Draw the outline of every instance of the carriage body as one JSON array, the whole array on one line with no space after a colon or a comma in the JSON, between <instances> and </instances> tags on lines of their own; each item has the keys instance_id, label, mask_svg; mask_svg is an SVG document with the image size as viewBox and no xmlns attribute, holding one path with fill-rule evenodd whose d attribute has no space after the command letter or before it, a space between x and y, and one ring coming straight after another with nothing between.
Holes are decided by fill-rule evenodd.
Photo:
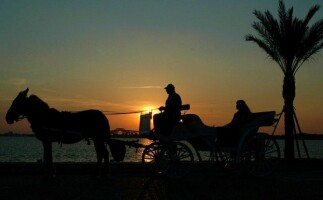
<instances>
[{"instance_id":1,"label":"carriage body","mask_svg":"<svg viewBox=\"0 0 323 200\"><path fill-rule=\"evenodd\" d=\"M206 161L202 159L201 152L206 152L210 155L206 160L221 164L221 166L227 166L231 164L242 166L244 170L256 176L264 176L270 174L276 168L280 155L280 150L278 145L272 136L258 132L259 127L266 126L273 126L277 121L275 118L276 114L274 111L266 112L253 113L248 123L235 135L239 136L237 143L222 143L217 136L217 127L212 127L205 125L197 115L193 114L186 114L182 115L178 123L172 128L172 133L166 136L153 130L144 137L154 141L151 145L147 146L143 152L142 159L143 163L154 162L155 166L153 168L168 173L173 176L175 173L181 176L185 175L185 172L189 171L187 168L192 166L194 161L193 152L201 162ZM172 161L172 158L164 158L172 156L167 154L175 154L175 161ZM263 165L262 169L259 168L259 164ZM178 173L178 169L185 170ZM175 165L177 165L174 169L170 168ZM170 162L176 162L175 164ZM176 169L177 171L173 172Z\"/></svg>"}]
</instances>

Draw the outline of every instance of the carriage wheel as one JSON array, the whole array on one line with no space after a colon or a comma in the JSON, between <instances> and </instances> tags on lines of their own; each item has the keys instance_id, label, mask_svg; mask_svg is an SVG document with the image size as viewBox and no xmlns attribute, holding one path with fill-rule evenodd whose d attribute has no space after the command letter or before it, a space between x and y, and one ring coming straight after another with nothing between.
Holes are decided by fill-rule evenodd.
<instances>
[{"instance_id":1,"label":"carriage wheel","mask_svg":"<svg viewBox=\"0 0 323 200\"><path fill-rule=\"evenodd\" d=\"M180 142L173 142L165 147L161 153L167 162L167 167L165 171L164 172L167 177L172 178L179 178L183 177L188 174L191 170L193 166L194 162L194 159L192 151L190 150L188 146Z\"/></svg>"},{"instance_id":2,"label":"carriage wheel","mask_svg":"<svg viewBox=\"0 0 323 200\"><path fill-rule=\"evenodd\" d=\"M270 174L277 168L280 157L280 149L277 141L270 136L266 134L262 133L258 133L248 138L247 138L242 146L240 153L240 158L241 164L243 169L249 173L255 176L265 176Z\"/></svg>"},{"instance_id":3,"label":"carriage wheel","mask_svg":"<svg viewBox=\"0 0 323 200\"><path fill-rule=\"evenodd\" d=\"M142 157L142 163L147 164L150 172L155 173L162 173L166 170L167 166L167 162L165 158L162 153L163 146L166 146L159 142L154 142L147 146L146 146L143 152Z\"/></svg>"},{"instance_id":4,"label":"carriage wheel","mask_svg":"<svg viewBox=\"0 0 323 200\"><path fill-rule=\"evenodd\" d=\"M216 160L219 165L222 169L231 171L235 170L235 158L232 152L233 151L218 151L216 155Z\"/></svg>"}]
</instances>

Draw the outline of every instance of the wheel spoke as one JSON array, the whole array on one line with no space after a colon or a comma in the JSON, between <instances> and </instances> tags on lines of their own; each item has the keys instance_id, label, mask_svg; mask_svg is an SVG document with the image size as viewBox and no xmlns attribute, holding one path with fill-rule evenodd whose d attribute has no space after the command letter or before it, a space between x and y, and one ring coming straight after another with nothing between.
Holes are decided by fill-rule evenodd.
<instances>
[{"instance_id":1,"label":"wheel spoke","mask_svg":"<svg viewBox=\"0 0 323 200\"><path fill-rule=\"evenodd\" d=\"M154 157L156 154L154 151L149 151L145 154L148 156Z\"/></svg>"},{"instance_id":2,"label":"wheel spoke","mask_svg":"<svg viewBox=\"0 0 323 200\"><path fill-rule=\"evenodd\" d=\"M168 167L166 171L165 171L167 176L171 178L178 178L183 176L189 173L191 169L191 164L194 160L193 155L190 149L184 144L180 142L174 142L163 150L162 154L168 159Z\"/></svg>"},{"instance_id":3,"label":"wheel spoke","mask_svg":"<svg viewBox=\"0 0 323 200\"><path fill-rule=\"evenodd\" d=\"M268 152L267 150L265 153L266 154L270 154L278 152L276 151L278 150L273 150Z\"/></svg>"},{"instance_id":4,"label":"wheel spoke","mask_svg":"<svg viewBox=\"0 0 323 200\"><path fill-rule=\"evenodd\" d=\"M258 176L262 176L267 175L273 171L276 167L278 163L280 156L280 152L278 144L275 140L263 135L257 135L246 140L243 146L240 154L242 165L246 171L253 175Z\"/></svg>"}]
</instances>

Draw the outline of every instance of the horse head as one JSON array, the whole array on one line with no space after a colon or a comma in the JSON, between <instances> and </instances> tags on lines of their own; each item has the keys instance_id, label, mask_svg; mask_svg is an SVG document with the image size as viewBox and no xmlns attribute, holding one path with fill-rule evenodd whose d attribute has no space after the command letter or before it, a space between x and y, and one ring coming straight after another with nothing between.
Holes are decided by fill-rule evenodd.
<instances>
[{"instance_id":1,"label":"horse head","mask_svg":"<svg viewBox=\"0 0 323 200\"><path fill-rule=\"evenodd\" d=\"M17 96L13 101L11 106L8 111L6 115L6 120L8 124L12 124L16 121L18 121L22 118L20 117L25 115L27 111L27 107L28 99L27 94L29 90L28 88L25 90L20 92Z\"/></svg>"}]
</instances>

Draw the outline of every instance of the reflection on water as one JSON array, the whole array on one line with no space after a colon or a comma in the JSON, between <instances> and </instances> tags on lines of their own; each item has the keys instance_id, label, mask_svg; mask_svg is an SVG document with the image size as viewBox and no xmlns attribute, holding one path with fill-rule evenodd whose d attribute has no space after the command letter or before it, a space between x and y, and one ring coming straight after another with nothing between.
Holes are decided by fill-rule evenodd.
<instances>
[{"instance_id":1,"label":"reflection on water","mask_svg":"<svg viewBox=\"0 0 323 200\"><path fill-rule=\"evenodd\" d=\"M2 136L0 139L0 162L35 162L43 159L43 148L41 142L35 138L31 137L8 137ZM53 143L53 158L55 162L96 162L96 155L93 143L88 146L86 141L82 141L74 144L65 144L61 145L57 143ZM126 162L141 162L141 157L143 148L136 149L127 147L127 153L125 159ZM147 145L151 143L151 141L147 139L140 139L139 143ZM135 139L119 139L122 140L137 140Z\"/></svg>"},{"instance_id":2,"label":"reflection on water","mask_svg":"<svg viewBox=\"0 0 323 200\"><path fill-rule=\"evenodd\" d=\"M0 162L35 162L40 159L42 159L42 145L40 141L35 138L31 137L6 137L2 136L0 139ZM96 156L93 144L88 146L86 141L82 141L76 144L62 145L55 143L53 145L53 157L55 162L96 162ZM323 158L323 141L319 140L307 140L306 142L311 158ZM127 151L125 159L126 162L141 162L142 156L143 148L136 149L127 147ZM148 145L153 141L146 139L139 139L139 143L146 145ZM283 147L284 141L282 140L277 140L283 153ZM202 152L201 154L202 158L207 158L210 154L207 152ZM300 145L302 157L305 157L305 153L302 145ZM119 139L122 140L137 140L135 139ZM195 153L193 152L195 160L197 160ZM297 154L295 154L297 158Z\"/></svg>"}]
</instances>

